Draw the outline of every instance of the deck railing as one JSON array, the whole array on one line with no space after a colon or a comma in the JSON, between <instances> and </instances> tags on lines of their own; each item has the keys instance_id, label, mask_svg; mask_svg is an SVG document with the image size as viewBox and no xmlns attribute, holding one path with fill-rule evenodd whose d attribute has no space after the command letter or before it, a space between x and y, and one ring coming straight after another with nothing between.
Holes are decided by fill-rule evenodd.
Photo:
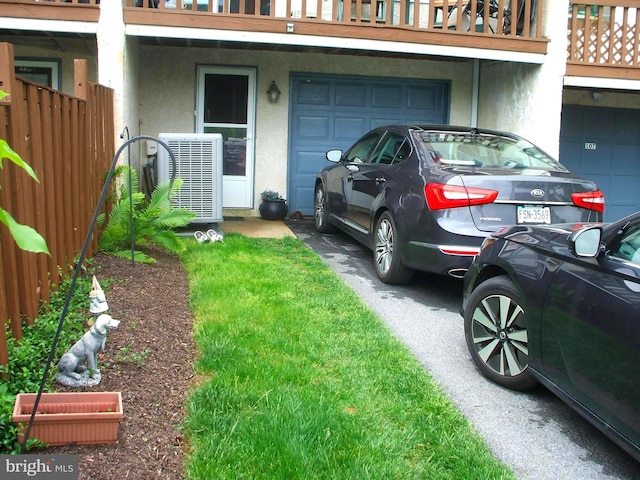
<instances>
[{"instance_id":1,"label":"deck railing","mask_svg":"<svg viewBox=\"0 0 640 480\"><path fill-rule=\"evenodd\" d=\"M637 25L640 12L640 3L636 0L599 0L586 3L570 3L568 19L568 44L567 73L571 75L608 77L618 77L630 79L640 79L639 31Z\"/></svg>"},{"instance_id":2,"label":"deck railing","mask_svg":"<svg viewBox=\"0 0 640 480\"><path fill-rule=\"evenodd\" d=\"M544 0L350 0L152 0L125 0L125 6L187 14L242 16L323 22L353 26L360 25L373 25L408 29L456 32L490 35L509 35L515 37L540 37L538 26Z\"/></svg>"}]
</instances>

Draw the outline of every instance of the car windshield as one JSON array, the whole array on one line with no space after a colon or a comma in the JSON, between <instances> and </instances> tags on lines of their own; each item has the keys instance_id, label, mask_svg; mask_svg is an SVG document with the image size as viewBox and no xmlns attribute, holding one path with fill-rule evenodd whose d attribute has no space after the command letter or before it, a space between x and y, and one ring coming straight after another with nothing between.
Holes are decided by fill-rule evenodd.
<instances>
[{"instance_id":1,"label":"car windshield","mask_svg":"<svg viewBox=\"0 0 640 480\"><path fill-rule=\"evenodd\" d=\"M453 132L431 131L416 131L417 140L421 142L429 153L434 162L444 165L451 165L505 169L531 169L549 171L568 171L560 163L524 139L515 139L493 134L462 132Z\"/></svg>"}]
</instances>

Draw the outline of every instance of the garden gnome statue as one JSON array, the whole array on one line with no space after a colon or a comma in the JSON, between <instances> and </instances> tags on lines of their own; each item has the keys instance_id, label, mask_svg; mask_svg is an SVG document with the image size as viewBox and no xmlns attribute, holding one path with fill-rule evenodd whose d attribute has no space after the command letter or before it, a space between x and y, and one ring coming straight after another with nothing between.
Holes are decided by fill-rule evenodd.
<instances>
[{"instance_id":1,"label":"garden gnome statue","mask_svg":"<svg viewBox=\"0 0 640 480\"><path fill-rule=\"evenodd\" d=\"M90 312L95 315L103 313L107 311L109 307L106 301L106 297L95 275L94 274L92 281L92 289L89 295L90 297Z\"/></svg>"},{"instance_id":2,"label":"garden gnome statue","mask_svg":"<svg viewBox=\"0 0 640 480\"><path fill-rule=\"evenodd\" d=\"M109 330L116 329L119 325L120 321L113 319L109 314L102 314L97 317L94 325L62 356L58 364L58 372L55 377L57 382L66 386L73 387L77 387L94 386L100 383L101 377L97 364L97 359L98 351L103 350L106 342L106 337Z\"/></svg>"},{"instance_id":3,"label":"garden gnome statue","mask_svg":"<svg viewBox=\"0 0 640 480\"><path fill-rule=\"evenodd\" d=\"M57 382L63 385L71 387L82 387L99 385L102 377L97 366L97 359L98 351L104 351L108 331L117 328L120 322L107 314L108 306L105 294L94 274L92 281L92 289L89 294L90 300L90 313L98 317L89 321L90 329L61 358L58 365L58 372L55 377Z\"/></svg>"}]
</instances>

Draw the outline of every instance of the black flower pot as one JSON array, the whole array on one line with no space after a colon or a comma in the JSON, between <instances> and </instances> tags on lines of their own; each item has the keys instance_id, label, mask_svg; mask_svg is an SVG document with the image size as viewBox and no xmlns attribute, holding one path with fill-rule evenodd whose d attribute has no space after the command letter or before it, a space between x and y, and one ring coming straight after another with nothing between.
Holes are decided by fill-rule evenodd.
<instances>
[{"instance_id":1,"label":"black flower pot","mask_svg":"<svg viewBox=\"0 0 640 480\"><path fill-rule=\"evenodd\" d=\"M262 218L268 220L283 220L286 216L288 212L288 207L285 200L264 200L262 204L259 207L259 211Z\"/></svg>"}]
</instances>

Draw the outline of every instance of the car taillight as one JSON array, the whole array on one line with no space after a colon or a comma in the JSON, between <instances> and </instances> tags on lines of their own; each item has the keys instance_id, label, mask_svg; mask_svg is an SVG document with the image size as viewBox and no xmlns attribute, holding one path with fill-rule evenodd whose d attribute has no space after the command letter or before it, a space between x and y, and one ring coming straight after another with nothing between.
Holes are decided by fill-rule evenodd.
<instances>
[{"instance_id":1,"label":"car taillight","mask_svg":"<svg viewBox=\"0 0 640 480\"><path fill-rule=\"evenodd\" d=\"M590 210L594 210L603 213L604 211L604 195L600 190L596 191L575 193L571 194L573 202L576 206L586 208Z\"/></svg>"},{"instance_id":2,"label":"car taillight","mask_svg":"<svg viewBox=\"0 0 640 480\"><path fill-rule=\"evenodd\" d=\"M431 210L436 210L491 203L498 197L498 191L454 185L450 185L434 183L430 183L425 188L425 193L427 204Z\"/></svg>"}]
</instances>

